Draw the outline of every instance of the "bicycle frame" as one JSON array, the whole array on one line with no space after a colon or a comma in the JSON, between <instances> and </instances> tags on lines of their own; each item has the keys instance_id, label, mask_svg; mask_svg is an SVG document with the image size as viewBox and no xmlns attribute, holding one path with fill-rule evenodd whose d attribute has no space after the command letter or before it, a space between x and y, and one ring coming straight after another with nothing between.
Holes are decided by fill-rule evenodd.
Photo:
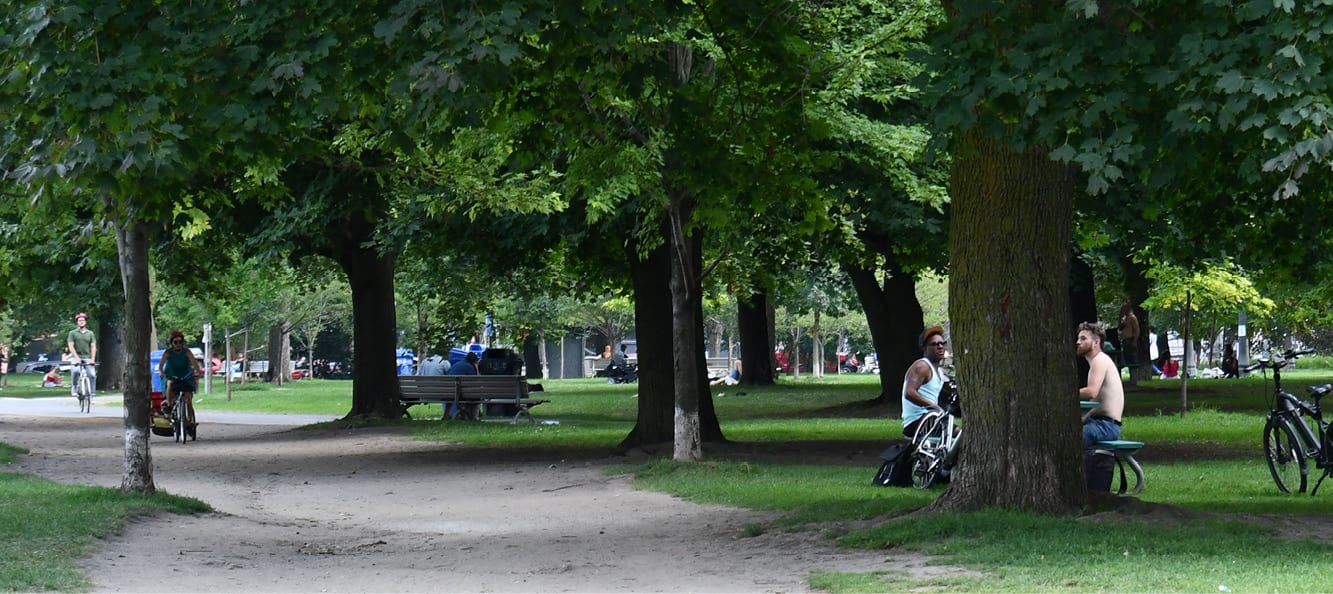
<instances>
[{"instance_id":1,"label":"bicycle frame","mask_svg":"<svg viewBox=\"0 0 1333 594\"><path fill-rule=\"evenodd\" d=\"M1305 486L1304 467L1299 458L1313 460L1315 467L1323 470L1310 495L1316 494L1324 479L1330 476L1333 466L1328 458L1333 452L1329 439L1329 424L1324 421L1319 400L1333 389L1333 383L1309 388L1314 402L1303 400L1283 389L1281 382L1281 369L1287 366L1290 360L1313 351L1294 351L1290 350L1272 361L1262 360L1247 369L1272 368L1274 375L1274 400L1272 409L1265 420L1269 424L1278 423L1289 428L1299 448L1297 462L1303 470L1298 490L1303 491ZM1270 466L1276 481L1278 473L1270 458ZM1282 481L1278 481L1278 487L1287 490ZM1308 422L1306 418L1312 419L1313 423Z\"/></svg>"},{"instance_id":2,"label":"bicycle frame","mask_svg":"<svg viewBox=\"0 0 1333 594\"><path fill-rule=\"evenodd\" d=\"M91 402L94 390L90 370L95 368L93 364L81 361L71 367L78 372L72 375L72 382L74 385L74 391L79 403L81 412L91 413Z\"/></svg>"},{"instance_id":3,"label":"bicycle frame","mask_svg":"<svg viewBox=\"0 0 1333 594\"><path fill-rule=\"evenodd\" d=\"M947 388L947 394L941 394L941 410L927 413L922 416L915 434L910 437L917 450L913 458L921 458L913 462L914 484L920 488L928 488L940 474L945 460L949 458L960 436L956 430L955 418L961 415L956 385L951 379Z\"/></svg>"}]
</instances>

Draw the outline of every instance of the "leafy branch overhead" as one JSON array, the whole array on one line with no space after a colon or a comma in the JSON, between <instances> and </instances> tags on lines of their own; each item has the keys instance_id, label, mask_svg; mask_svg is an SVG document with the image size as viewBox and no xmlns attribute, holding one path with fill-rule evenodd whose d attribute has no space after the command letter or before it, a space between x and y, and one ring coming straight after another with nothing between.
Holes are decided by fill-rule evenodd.
<instances>
[{"instance_id":1,"label":"leafy branch overhead","mask_svg":"<svg viewBox=\"0 0 1333 594\"><path fill-rule=\"evenodd\" d=\"M1333 81L1326 73L1333 46L1328 39L1333 13L1329 0L1234 3L1228 0L1206 0L1190 5L1172 1L1120 1L1077 0L1061 3L1007 3L995 9L957 1L958 14L941 33L947 51L934 56L932 93L941 100L936 122L942 130L962 130L978 125L1021 148L1027 145L1051 147L1054 159L1078 165L1087 175L1087 191L1103 194L1111 185L1138 180L1150 180L1153 190L1188 174L1201 139L1222 139L1255 158L1241 161L1239 174L1251 184L1263 184L1279 198L1295 195L1302 176L1333 165ZM1008 20L1021 12L1041 23L1020 33L987 25L982 19Z\"/></svg>"}]
</instances>

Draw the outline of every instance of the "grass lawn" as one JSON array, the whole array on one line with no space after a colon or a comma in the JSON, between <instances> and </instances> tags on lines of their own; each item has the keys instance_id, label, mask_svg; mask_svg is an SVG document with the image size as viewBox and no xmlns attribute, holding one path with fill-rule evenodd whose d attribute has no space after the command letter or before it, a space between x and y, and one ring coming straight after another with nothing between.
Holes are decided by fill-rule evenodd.
<instances>
[{"instance_id":1,"label":"grass lawn","mask_svg":"<svg viewBox=\"0 0 1333 594\"><path fill-rule=\"evenodd\" d=\"M1190 380L1190 413L1180 418L1180 380L1154 380L1129 388L1125 437L1148 442L1141 455L1148 483L1140 499L1183 509L1175 515L1054 518L1002 510L947 516L900 515L930 502L942 491L870 487L874 468L840 465L769 464L712 460L689 465L661 461L613 470L635 474L637 485L697 501L787 511L783 525L750 527L751 535L814 522L873 520L870 527L845 534L840 541L847 546L883 549L887 558L911 550L940 556L938 561L971 569L924 581L907 574L815 575L811 585L838 592L939 591L1333 591L1333 546L1279 538L1275 520L1257 524L1238 520L1271 513L1293 521L1333 515L1333 482L1317 496L1279 494L1260 455L1263 417L1271 401L1272 381L1261 376L1235 380ZM729 440L754 444L844 441L872 451L901 436L898 423L860 405L879 392L877 376L855 375L791 381L767 388L715 388L715 405ZM548 403L534 409L535 417L556 423L529 425L438 421L439 407L413 407L412 415L428 420L406 421L417 439L452 441L487 447L614 447L632 428L637 409L636 385L609 385L597 380L544 381ZM230 402L219 388L199 401L200 410L342 414L350 410L350 381L302 380L276 390L260 383L234 387ZM83 489L17 476L0 483L5 508L45 507L54 494ZM0 550L0 589L78 589L80 581L28 582L9 576L9 552ZM1301 395L1305 386L1333 382L1333 370L1304 368L1283 374L1286 388ZM25 523L19 533L5 535L5 543L47 539L44 526ZM100 489L97 498L137 500ZM149 497L147 507L178 505Z\"/></svg>"},{"instance_id":2,"label":"grass lawn","mask_svg":"<svg viewBox=\"0 0 1333 594\"><path fill-rule=\"evenodd\" d=\"M160 512L189 513L205 511L209 508L198 500L159 493L152 495L127 494L114 489L61 484L25 474L0 471L0 592L48 590L57 591L87 591L91 584L78 568L77 560L91 554L98 541L119 529L133 516ZM0 443L0 465L10 464L16 455L26 452Z\"/></svg>"}]
</instances>

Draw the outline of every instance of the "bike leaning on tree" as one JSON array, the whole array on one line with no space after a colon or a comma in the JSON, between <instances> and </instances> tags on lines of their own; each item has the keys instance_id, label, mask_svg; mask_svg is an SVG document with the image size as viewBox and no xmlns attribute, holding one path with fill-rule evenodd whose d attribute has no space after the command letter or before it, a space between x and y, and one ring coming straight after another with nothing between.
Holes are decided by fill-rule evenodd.
<instances>
[{"instance_id":1,"label":"bike leaning on tree","mask_svg":"<svg viewBox=\"0 0 1333 594\"><path fill-rule=\"evenodd\" d=\"M1247 366L1245 370L1272 369L1274 379L1274 391L1273 406L1267 417L1263 433L1264 453L1272 476L1278 488L1284 492L1304 493L1307 488L1311 465L1317 470L1322 470L1310 494L1316 494L1320 485L1333 471L1333 445L1330 434L1330 423L1323 419L1320 400L1333 390L1333 384L1307 387L1307 392L1313 400L1303 400L1283 389L1281 381L1281 369L1290 366L1300 356L1313 353L1311 349L1301 350L1290 350Z\"/></svg>"}]
</instances>

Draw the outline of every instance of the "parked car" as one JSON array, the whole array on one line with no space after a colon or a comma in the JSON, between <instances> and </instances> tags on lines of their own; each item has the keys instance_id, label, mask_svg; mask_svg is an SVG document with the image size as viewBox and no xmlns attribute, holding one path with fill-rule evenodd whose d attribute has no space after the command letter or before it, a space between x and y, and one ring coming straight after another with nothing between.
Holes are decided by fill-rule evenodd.
<instances>
[{"instance_id":1,"label":"parked car","mask_svg":"<svg viewBox=\"0 0 1333 594\"><path fill-rule=\"evenodd\" d=\"M55 353L42 355L37 360L20 362L15 366L14 373L28 373L45 374L54 366L58 365L62 373L69 373L71 369L71 363L61 360L60 354Z\"/></svg>"}]
</instances>

